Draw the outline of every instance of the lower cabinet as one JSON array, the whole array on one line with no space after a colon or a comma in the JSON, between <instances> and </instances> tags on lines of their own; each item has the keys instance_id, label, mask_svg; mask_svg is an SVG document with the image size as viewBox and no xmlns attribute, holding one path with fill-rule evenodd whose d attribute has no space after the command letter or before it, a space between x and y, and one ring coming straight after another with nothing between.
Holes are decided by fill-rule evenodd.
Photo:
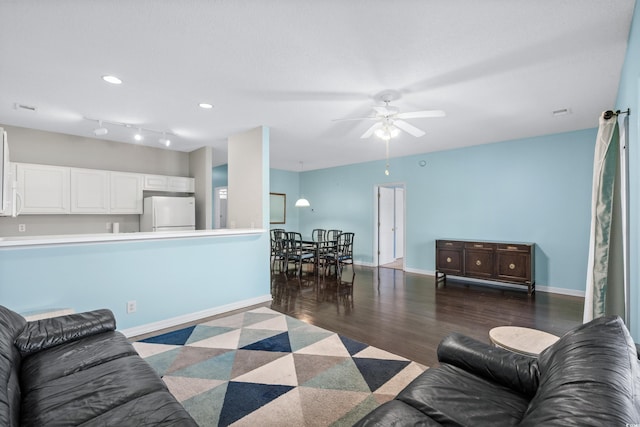
<instances>
[{"instance_id":1,"label":"lower cabinet","mask_svg":"<svg viewBox=\"0 0 640 427\"><path fill-rule=\"evenodd\" d=\"M446 280L447 275L502 282L526 286L529 296L535 291L534 264L535 243L515 243L448 240L436 240L436 281Z\"/></svg>"}]
</instances>

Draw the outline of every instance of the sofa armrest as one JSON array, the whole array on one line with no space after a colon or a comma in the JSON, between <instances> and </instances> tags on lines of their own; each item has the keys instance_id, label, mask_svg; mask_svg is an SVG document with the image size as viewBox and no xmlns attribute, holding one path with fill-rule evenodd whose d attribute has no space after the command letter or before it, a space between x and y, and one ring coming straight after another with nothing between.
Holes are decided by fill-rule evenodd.
<instances>
[{"instance_id":1,"label":"sofa armrest","mask_svg":"<svg viewBox=\"0 0 640 427\"><path fill-rule=\"evenodd\" d=\"M16 339L14 343L23 356L61 344L104 332L115 330L116 326L114 315L110 310L105 309L98 310L50 318L29 322L21 333Z\"/></svg>"},{"instance_id":2,"label":"sofa armrest","mask_svg":"<svg viewBox=\"0 0 640 427\"><path fill-rule=\"evenodd\" d=\"M539 374L537 358L518 354L507 350L484 343L458 333L452 333L444 338L439 345L437 352L439 362L450 364L486 379L500 384L527 396L533 396L538 388Z\"/></svg>"}]
</instances>

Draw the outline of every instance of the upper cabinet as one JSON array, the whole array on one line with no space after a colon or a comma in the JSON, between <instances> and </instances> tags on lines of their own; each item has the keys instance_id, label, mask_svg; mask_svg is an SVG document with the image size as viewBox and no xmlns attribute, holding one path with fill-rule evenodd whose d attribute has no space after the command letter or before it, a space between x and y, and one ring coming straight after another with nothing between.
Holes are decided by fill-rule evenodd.
<instances>
[{"instance_id":1,"label":"upper cabinet","mask_svg":"<svg viewBox=\"0 0 640 427\"><path fill-rule=\"evenodd\" d=\"M70 168L54 166L34 164L24 164L18 163L16 167L19 194L21 196L18 203L18 208L21 214L66 214L70 213Z\"/></svg>"},{"instance_id":2,"label":"upper cabinet","mask_svg":"<svg viewBox=\"0 0 640 427\"><path fill-rule=\"evenodd\" d=\"M191 193L195 191L195 182L194 178L157 175L144 175L144 190L155 191L178 192L184 192Z\"/></svg>"},{"instance_id":3,"label":"upper cabinet","mask_svg":"<svg viewBox=\"0 0 640 427\"><path fill-rule=\"evenodd\" d=\"M174 192L194 192L195 183L193 178L155 175L87 169L33 164L15 163L18 182L18 191L21 201L19 205L20 214L143 214L143 190Z\"/></svg>"},{"instance_id":4,"label":"upper cabinet","mask_svg":"<svg viewBox=\"0 0 640 427\"><path fill-rule=\"evenodd\" d=\"M110 184L111 188L110 211L111 214L139 214L143 213L143 199L142 195L143 181L143 176L139 174L134 173L114 172L110 172Z\"/></svg>"},{"instance_id":5,"label":"upper cabinet","mask_svg":"<svg viewBox=\"0 0 640 427\"><path fill-rule=\"evenodd\" d=\"M71 188L70 198L71 202L70 211L75 214L109 214L109 172L100 170L70 168Z\"/></svg>"}]
</instances>

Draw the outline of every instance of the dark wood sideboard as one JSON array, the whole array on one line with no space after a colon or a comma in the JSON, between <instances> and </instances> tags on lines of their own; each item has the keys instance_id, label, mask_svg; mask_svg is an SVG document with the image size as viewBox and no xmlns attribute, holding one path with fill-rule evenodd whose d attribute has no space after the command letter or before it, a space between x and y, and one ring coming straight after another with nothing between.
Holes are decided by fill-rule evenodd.
<instances>
[{"instance_id":1,"label":"dark wood sideboard","mask_svg":"<svg viewBox=\"0 0 640 427\"><path fill-rule=\"evenodd\" d=\"M534 262L535 243L524 243L481 241L436 240L436 283L442 281L446 282L447 275L494 281L526 286L529 296L535 291Z\"/></svg>"}]
</instances>

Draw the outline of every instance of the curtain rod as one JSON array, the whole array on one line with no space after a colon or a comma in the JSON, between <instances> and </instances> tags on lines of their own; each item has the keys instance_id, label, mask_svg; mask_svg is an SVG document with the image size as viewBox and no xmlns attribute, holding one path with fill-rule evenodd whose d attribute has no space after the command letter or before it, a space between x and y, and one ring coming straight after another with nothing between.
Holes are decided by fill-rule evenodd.
<instances>
[{"instance_id":1,"label":"curtain rod","mask_svg":"<svg viewBox=\"0 0 640 427\"><path fill-rule=\"evenodd\" d=\"M609 119L615 115L616 116L620 115L621 114L625 114L630 115L630 108L629 108L625 111L618 110L616 111L609 110L604 113L604 119L608 120Z\"/></svg>"}]
</instances>

